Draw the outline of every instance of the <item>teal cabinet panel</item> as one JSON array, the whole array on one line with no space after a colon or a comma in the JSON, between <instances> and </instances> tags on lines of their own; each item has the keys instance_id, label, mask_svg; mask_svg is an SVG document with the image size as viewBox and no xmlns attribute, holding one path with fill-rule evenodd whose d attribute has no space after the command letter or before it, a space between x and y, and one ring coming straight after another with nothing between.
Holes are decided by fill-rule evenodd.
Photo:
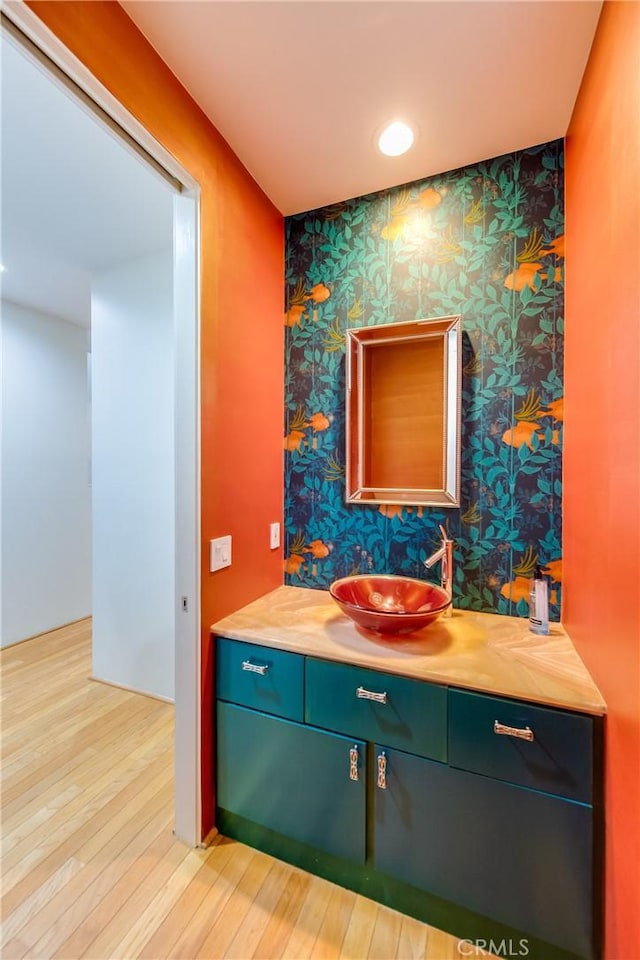
<instances>
[{"instance_id":1,"label":"teal cabinet panel","mask_svg":"<svg viewBox=\"0 0 640 960\"><path fill-rule=\"evenodd\" d=\"M221 699L246 706L292 720L302 721L304 710L304 657L296 654L219 637L216 646L216 696Z\"/></svg>"},{"instance_id":2,"label":"teal cabinet panel","mask_svg":"<svg viewBox=\"0 0 640 960\"><path fill-rule=\"evenodd\" d=\"M451 772L446 765L376 745L375 749L374 838L374 867L413 886L444 897L450 893L455 882L450 865L452 831L455 821L450 815L451 805Z\"/></svg>"},{"instance_id":3,"label":"teal cabinet panel","mask_svg":"<svg viewBox=\"0 0 640 960\"><path fill-rule=\"evenodd\" d=\"M593 811L590 806L458 770L397 751L375 747L376 765L382 753L386 755L386 789L375 788L374 866L377 870L490 918L583 957L598 957L599 925L594 913Z\"/></svg>"},{"instance_id":4,"label":"teal cabinet panel","mask_svg":"<svg viewBox=\"0 0 640 960\"><path fill-rule=\"evenodd\" d=\"M366 751L364 743L219 701L217 708L217 765L218 775L217 806L223 809L309 845L351 861L364 863L366 854Z\"/></svg>"},{"instance_id":5,"label":"teal cabinet panel","mask_svg":"<svg viewBox=\"0 0 640 960\"><path fill-rule=\"evenodd\" d=\"M462 690L450 689L448 697L448 759L451 766L592 804L594 795L594 718L556 709ZM517 732L524 732L533 739L523 739Z\"/></svg>"},{"instance_id":6,"label":"teal cabinet panel","mask_svg":"<svg viewBox=\"0 0 640 960\"><path fill-rule=\"evenodd\" d=\"M446 760L447 688L441 686L344 664L307 658L305 678L305 720L310 724L386 745L442 761ZM367 698L366 694L385 695L386 702Z\"/></svg>"},{"instance_id":7,"label":"teal cabinet panel","mask_svg":"<svg viewBox=\"0 0 640 960\"><path fill-rule=\"evenodd\" d=\"M469 939L517 935L526 941L532 960L599 960L602 947L602 721L583 714L445 686L228 639L217 640L217 822L260 846L295 858L312 870Z\"/></svg>"}]
</instances>

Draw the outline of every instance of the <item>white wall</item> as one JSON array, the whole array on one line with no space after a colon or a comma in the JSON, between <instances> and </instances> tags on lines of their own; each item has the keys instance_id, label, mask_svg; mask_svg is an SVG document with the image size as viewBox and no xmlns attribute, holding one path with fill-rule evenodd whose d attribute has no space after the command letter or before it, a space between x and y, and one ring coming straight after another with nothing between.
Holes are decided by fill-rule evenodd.
<instances>
[{"instance_id":1,"label":"white wall","mask_svg":"<svg viewBox=\"0 0 640 960\"><path fill-rule=\"evenodd\" d=\"M93 457L93 672L95 677L169 699L174 698L175 536L174 505L174 365L172 251L135 260L96 275L92 288L92 426Z\"/></svg>"},{"instance_id":2,"label":"white wall","mask_svg":"<svg viewBox=\"0 0 640 960\"><path fill-rule=\"evenodd\" d=\"M90 437L87 356L88 331L80 326L4 301L2 305L2 520L1 645L7 645L91 614L91 518L89 477Z\"/></svg>"}]
</instances>

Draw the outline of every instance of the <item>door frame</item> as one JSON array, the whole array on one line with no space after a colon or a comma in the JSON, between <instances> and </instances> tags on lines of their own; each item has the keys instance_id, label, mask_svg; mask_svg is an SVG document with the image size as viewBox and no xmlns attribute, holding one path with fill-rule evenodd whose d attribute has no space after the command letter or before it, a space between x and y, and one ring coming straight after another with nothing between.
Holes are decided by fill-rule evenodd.
<instances>
[{"instance_id":1,"label":"door frame","mask_svg":"<svg viewBox=\"0 0 640 960\"><path fill-rule=\"evenodd\" d=\"M201 616L200 529L200 257L199 228L200 184L149 132L21 0L2 3L2 27L55 82L73 96L80 108L93 114L103 114L103 127L133 152L145 155L150 171L183 186L174 196L174 229L175 423L175 736L174 833L181 840L195 847L201 842L202 830L200 749L201 739L201 709L200 686L201 664L200 638Z\"/></svg>"}]
</instances>

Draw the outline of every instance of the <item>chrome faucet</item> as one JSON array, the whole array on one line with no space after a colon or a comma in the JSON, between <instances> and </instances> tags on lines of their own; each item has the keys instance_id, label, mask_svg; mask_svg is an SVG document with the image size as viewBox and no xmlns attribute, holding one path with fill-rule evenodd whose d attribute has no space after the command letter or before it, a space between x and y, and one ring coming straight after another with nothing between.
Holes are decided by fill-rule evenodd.
<instances>
[{"instance_id":1,"label":"chrome faucet","mask_svg":"<svg viewBox=\"0 0 640 960\"><path fill-rule=\"evenodd\" d=\"M453 545L454 541L448 537L447 532L441 524L439 528L442 536L442 541L440 547L430 556L424 562L425 566L429 569L441 560L441 585L451 599L453 595ZM442 616L446 617L451 616L452 610L451 604Z\"/></svg>"}]
</instances>

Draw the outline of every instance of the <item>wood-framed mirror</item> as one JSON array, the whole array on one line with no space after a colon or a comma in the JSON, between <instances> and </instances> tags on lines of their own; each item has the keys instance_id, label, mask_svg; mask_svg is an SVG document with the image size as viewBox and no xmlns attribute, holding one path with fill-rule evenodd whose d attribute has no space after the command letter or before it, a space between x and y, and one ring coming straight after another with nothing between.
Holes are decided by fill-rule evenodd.
<instances>
[{"instance_id":1,"label":"wood-framed mirror","mask_svg":"<svg viewBox=\"0 0 640 960\"><path fill-rule=\"evenodd\" d=\"M346 500L353 503L425 505L455 507L459 505L460 469L460 426L462 359L461 338L461 317L457 315L346 330Z\"/></svg>"}]
</instances>

